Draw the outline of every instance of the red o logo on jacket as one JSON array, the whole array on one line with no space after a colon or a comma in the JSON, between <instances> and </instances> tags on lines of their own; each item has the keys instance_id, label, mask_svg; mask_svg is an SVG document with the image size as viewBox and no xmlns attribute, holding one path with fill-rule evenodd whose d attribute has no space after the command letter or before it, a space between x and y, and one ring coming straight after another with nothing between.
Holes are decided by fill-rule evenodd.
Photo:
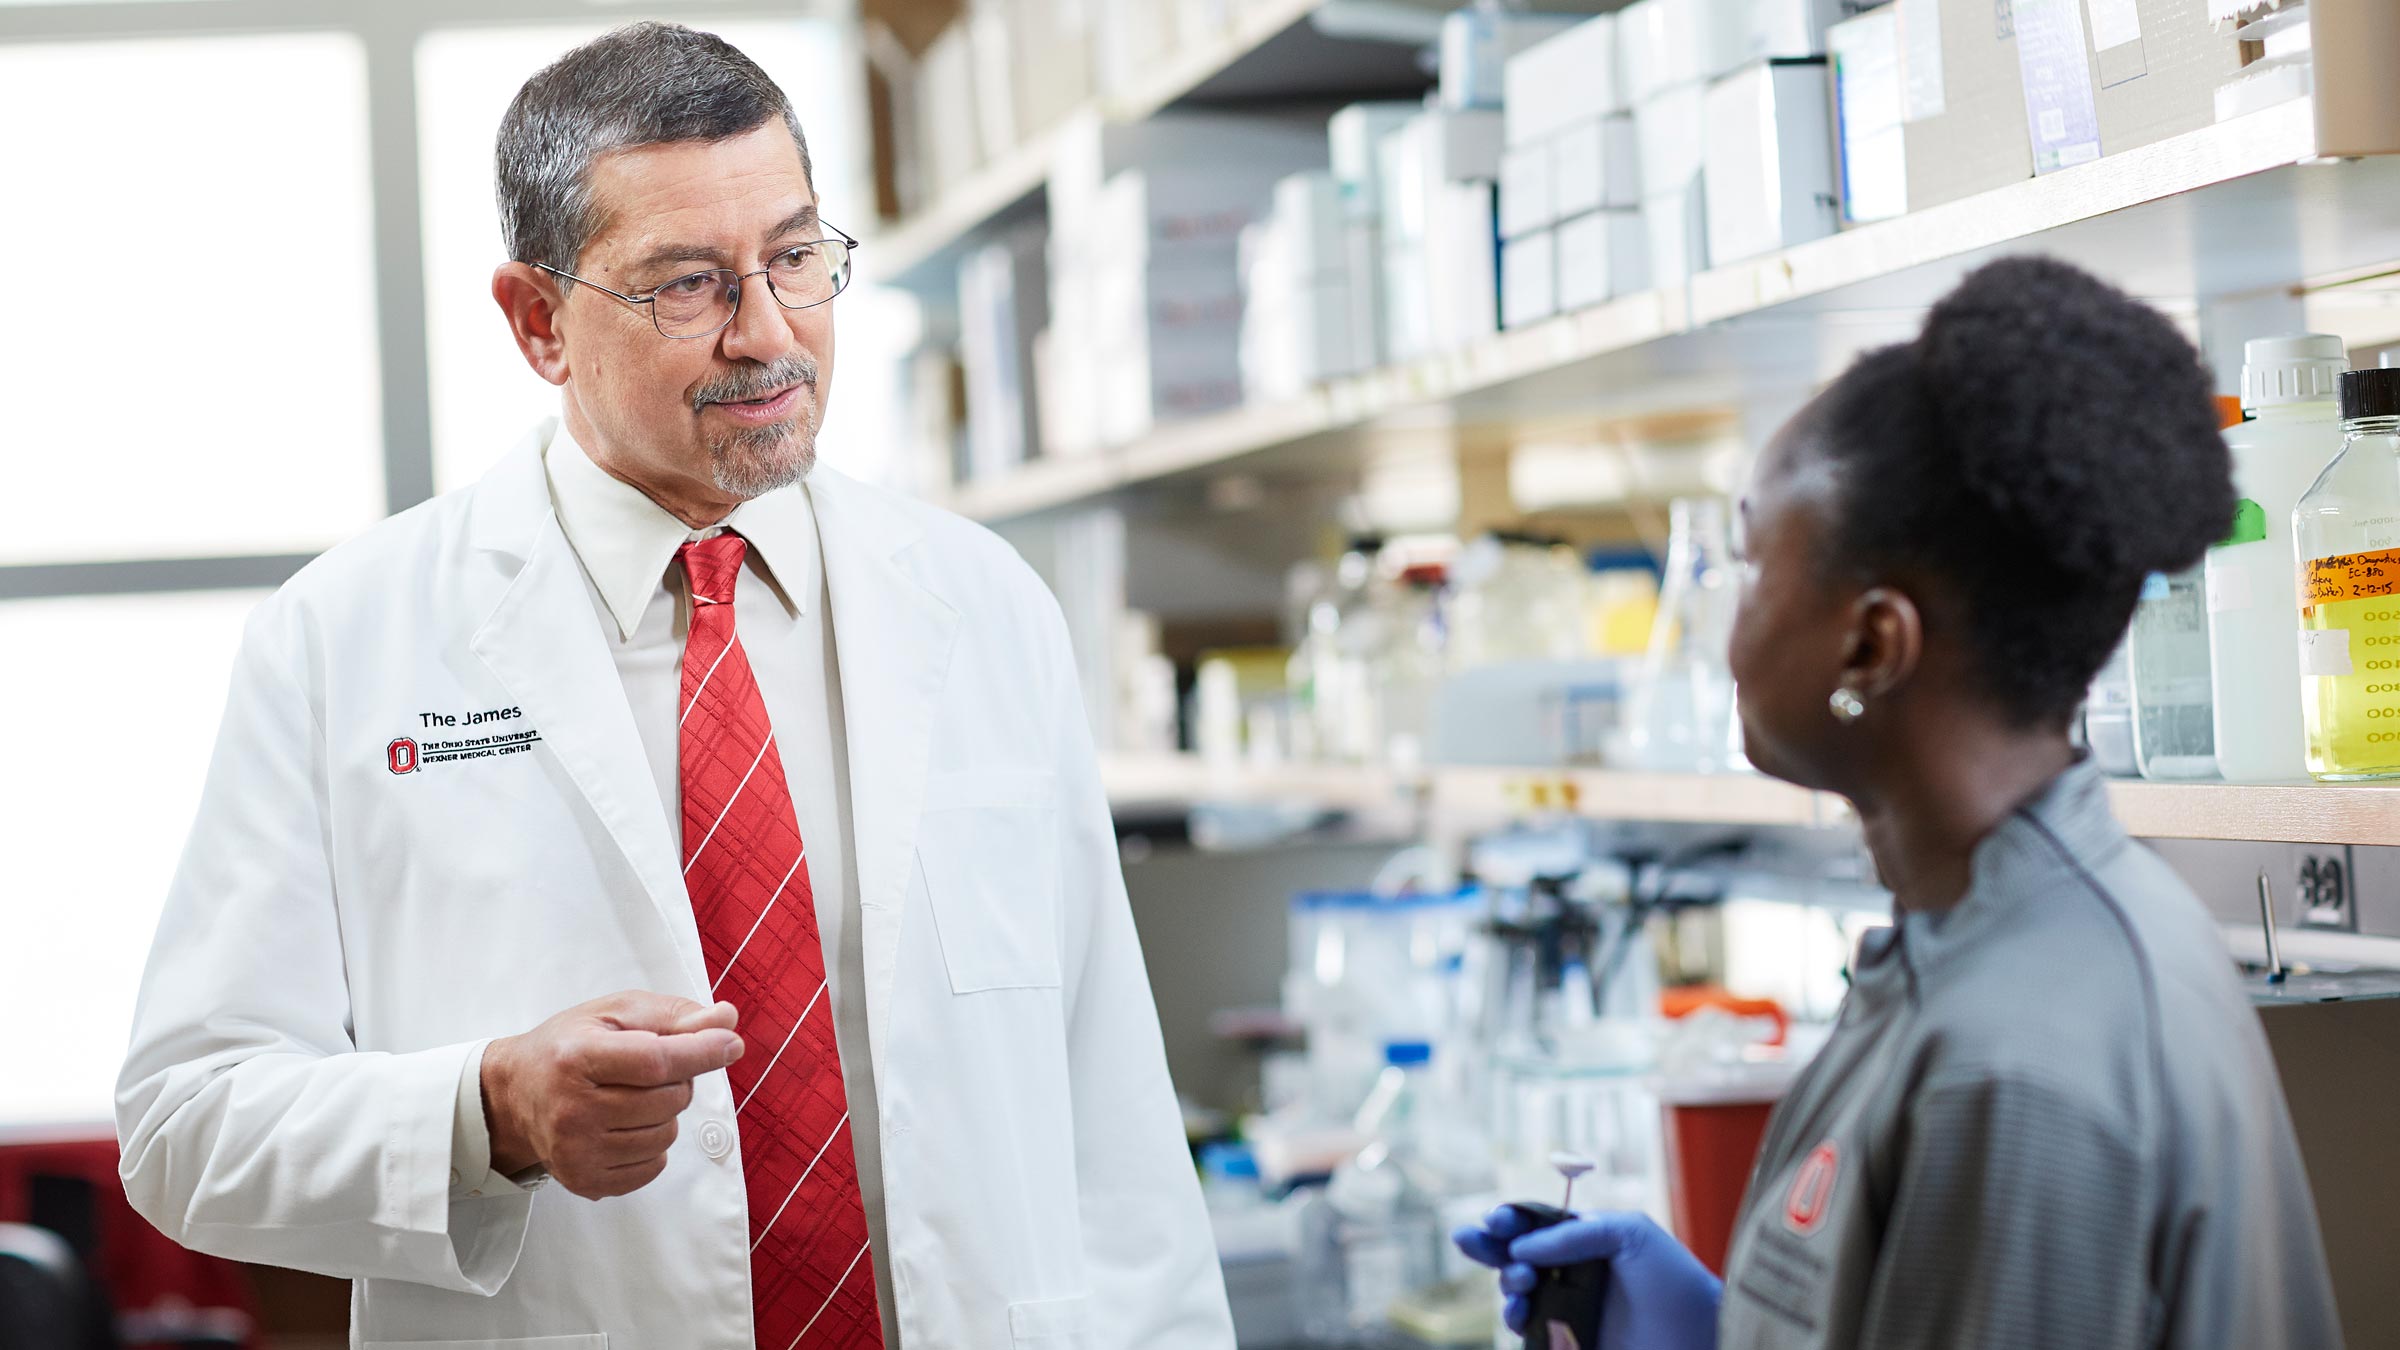
<instances>
[{"instance_id":1,"label":"red o logo on jacket","mask_svg":"<svg viewBox=\"0 0 2400 1350\"><path fill-rule=\"evenodd\" d=\"M403 737L391 741L387 747L387 764L390 772L397 775L415 771L418 766L418 744L411 739Z\"/></svg>"},{"instance_id":2,"label":"red o logo on jacket","mask_svg":"<svg viewBox=\"0 0 2400 1350\"><path fill-rule=\"evenodd\" d=\"M1813 1234L1821 1225L1830 1206L1830 1201L1839 1166L1839 1153L1836 1143L1829 1139L1817 1146L1798 1169L1787 1197L1784 1219L1788 1228L1802 1238Z\"/></svg>"}]
</instances>

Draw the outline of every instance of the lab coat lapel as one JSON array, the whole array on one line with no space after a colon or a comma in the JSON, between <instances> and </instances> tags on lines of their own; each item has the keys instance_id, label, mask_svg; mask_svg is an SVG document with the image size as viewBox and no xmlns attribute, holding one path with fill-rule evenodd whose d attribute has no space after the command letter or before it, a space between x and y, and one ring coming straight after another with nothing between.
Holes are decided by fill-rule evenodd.
<instances>
[{"instance_id":1,"label":"lab coat lapel","mask_svg":"<svg viewBox=\"0 0 2400 1350\"><path fill-rule=\"evenodd\" d=\"M861 894L861 940L866 982L871 1057L878 1080L884 1078L889 1018L907 892L931 751L935 716L960 616L906 567L907 550L922 533L906 516L859 485L819 465L809 480L823 547L844 708L855 849Z\"/></svg>"},{"instance_id":2,"label":"lab coat lapel","mask_svg":"<svg viewBox=\"0 0 2400 1350\"><path fill-rule=\"evenodd\" d=\"M638 731L599 625L581 567L552 509L541 455L549 438L547 425L531 445L521 447L479 486L470 535L478 547L517 556L523 564L471 636L469 646L501 682L569 774L642 884L671 935L695 990L707 988L688 897Z\"/></svg>"}]
</instances>

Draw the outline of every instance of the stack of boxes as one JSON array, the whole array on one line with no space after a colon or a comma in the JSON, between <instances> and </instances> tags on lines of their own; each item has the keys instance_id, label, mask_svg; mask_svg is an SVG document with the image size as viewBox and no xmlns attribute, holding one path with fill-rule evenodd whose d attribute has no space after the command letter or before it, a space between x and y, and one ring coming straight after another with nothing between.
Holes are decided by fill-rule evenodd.
<instances>
[{"instance_id":1,"label":"stack of boxes","mask_svg":"<svg viewBox=\"0 0 2400 1350\"><path fill-rule=\"evenodd\" d=\"M2212 22L2208 0L1897 0L1840 24L1831 35L1844 219L1856 223L1918 211L2204 127L2215 117L2217 93L2242 71L2241 41Z\"/></svg>"},{"instance_id":2,"label":"stack of boxes","mask_svg":"<svg viewBox=\"0 0 2400 1350\"><path fill-rule=\"evenodd\" d=\"M1651 285L1672 288L1708 266L1705 231L1703 118L1705 113L1703 20L1712 0L1639 0L1619 13L1618 38L1624 94L1633 109L1642 179L1642 209Z\"/></svg>"},{"instance_id":3,"label":"stack of boxes","mask_svg":"<svg viewBox=\"0 0 2400 1350\"><path fill-rule=\"evenodd\" d=\"M1350 284L1350 333L1364 366L1382 365L1393 359L1384 340L1383 254L1384 246L1382 159L1377 150L1382 141L1422 111L1420 103L1380 102L1348 105L1330 119L1327 130L1332 173L1340 199L1346 275Z\"/></svg>"},{"instance_id":4,"label":"stack of boxes","mask_svg":"<svg viewBox=\"0 0 2400 1350\"><path fill-rule=\"evenodd\" d=\"M1229 408L1241 401L1242 296L1239 243L1243 230L1266 215L1277 181L1294 171L1322 166L1327 149L1322 131L1313 122L1228 114L1170 113L1123 126L1081 117L1063 133L1049 183L1050 219L1049 264L1051 327L1042 359L1043 446L1051 455L1085 454L1140 438L1161 421Z\"/></svg>"},{"instance_id":5,"label":"stack of boxes","mask_svg":"<svg viewBox=\"0 0 2400 1350\"><path fill-rule=\"evenodd\" d=\"M1240 241L1243 301L1240 373L1245 398L1253 402L1296 398L1315 383L1354 373L1373 364L1369 330L1357 322L1358 305L1341 184L1329 170L1291 175L1277 184L1268 217L1244 230Z\"/></svg>"},{"instance_id":6,"label":"stack of boxes","mask_svg":"<svg viewBox=\"0 0 2400 1350\"><path fill-rule=\"evenodd\" d=\"M960 342L971 413L966 456L975 474L996 473L1034 453L1080 455L1140 438L1163 420L1300 395L1323 380L1443 353L1483 337L1731 264L2205 125L2217 91L2239 68L2239 43L2209 25L2203 0L1658 0L1592 18L1464 10L1444 22L1440 92L1424 102L1352 104L1321 127L1310 119L1178 111L1118 126L1087 112L1060 130L1051 178L1048 254L1019 236L986 246L962 266ZM928 71L947 61L960 85L993 87L992 47L1040 28L1066 30L1080 0L981 0L972 20L926 56ZM1034 124L1056 113L1019 98L956 99L927 112L936 139L982 144L996 123ZM1214 23L1222 6L1198 0L1175 10Z\"/></svg>"},{"instance_id":7,"label":"stack of boxes","mask_svg":"<svg viewBox=\"0 0 2400 1350\"><path fill-rule=\"evenodd\" d=\"M1037 336L1046 322L1048 301L1042 238L1038 228L1022 228L977 249L962 260L958 274L959 333L958 350L966 390L966 477L998 477L1037 453L1040 434L1032 366Z\"/></svg>"},{"instance_id":8,"label":"stack of boxes","mask_svg":"<svg viewBox=\"0 0 2400 1350\"><path fill-rule=\"evenodd\" d=\"M1504 323L1513 328L1647 287L1646 244L1639 210L1642 178L1633 119L1627 111L1618 74L1617 19L1601 15L1529 48L1507 64L1506 143L1500 197Z\"/></svg>"},{"instance_id":9,"label":"stack of boxes","mask_svg":"<svg viewBox=\"0 0 2400 1350\"><path fill-rule=\"evenodd\" d=\"M1502 115L1494 110L1428 107L1382 139L1376 146L1382 218L1382 354L1387 361L1407 362L1450 350L1498 331L1498 242L1496 230L1496 189L1503 139Z\"/></svg>"}]
</instances>

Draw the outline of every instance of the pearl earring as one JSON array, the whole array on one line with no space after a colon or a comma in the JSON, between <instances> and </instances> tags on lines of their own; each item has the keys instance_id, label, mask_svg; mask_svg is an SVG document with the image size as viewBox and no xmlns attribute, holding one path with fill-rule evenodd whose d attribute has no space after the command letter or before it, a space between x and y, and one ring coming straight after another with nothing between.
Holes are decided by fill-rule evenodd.
<instances>
[{"instance_id":1,"label":"pearl earring","mask_svg":"<svg viewBox=\"0 0 2400 1350\"><path fill-rule=\"evenodd\" d=\"M1847 686L1836 688L1828 699L1829 709L1836 720L1846 725L1853 724L1861 718L1866 710L1866 704L1859 694Z\"/></svg>"}]
</instances>

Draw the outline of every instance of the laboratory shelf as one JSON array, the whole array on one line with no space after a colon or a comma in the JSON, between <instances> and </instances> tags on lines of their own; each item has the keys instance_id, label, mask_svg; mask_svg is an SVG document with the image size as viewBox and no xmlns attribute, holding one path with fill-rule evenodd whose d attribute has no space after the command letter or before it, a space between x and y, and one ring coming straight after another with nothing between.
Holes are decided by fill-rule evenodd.
<instances>
[{"instance_id":1,"label":"laboratory shelf","mask_svg":"<svg viewBox=\"0 0 2400 1350\"><path fill-rule=\"evenodd\" d=\"M2111 805L2129 832L2139 837L2333 844L2400 845L2400 789L2389 785L2162 783L2116 780L2110 784Z\"/></svg>"},{"instance_id":2,"label":"laboratory shelf","mask_svg":"<svg viewBox=\"0 0 2400 1350\"><path fill-rule=\"evenodd\" d=\"M863 238L857 257L859 280L868 284L911 286L932 284L933 274L945 264L954 264L973 232L1026 213L1046 183L1059 133L1053 128L1022 143L948 187L933 205L902 221L877 230Z\"/></svg>"},{"instance_id":3,"label":"laboratory shelf","mask_svg":"<svg viewBox=\"0 0 2400 1350\"><path fill-rule=\"evenodd\" d=\"M1621 770L1558 770L1454 767L1438 770L1432 777L1432 810L1446 822L1480 822L1542 814L1573 814L1596 819L1722 825L1824 827L1856 819L1844 800L1749 773L1704 774Z\"/></svg>"},{"instance_id":4,"label":"laboratory shelf","mask_svg":"<svg viewBox=\"0 0 2400 1350\"><path fill-rule=\"evenodd\" d=\"M1118 450L1087 458L1037 461L1006 477L961 486L943 504L985 522L1022 517L1229 470L1298 476L1345 470L1386 446L1436 440L1451 446L1509 440L1537 430L1603 426L1739 406L1760 395L1808 388L1834 373L1861 347L1907 335L1920 311L1974 265L2008 251L2037 251L2078 263L2168 307L2277 288L2342 281L2400 257L2400 156L2318 160L2313 108L2302 99L2070 169L1695 276L1688 286L1644 293L1475 342L1451 353L1327 382L1299 399L1177 422Z\"/></svg>"},{"instance_id":5,"label":"laboratory shelf","mask_svg":"<svg viewBox=\"0 0 2400 1350\"><path fill-rule=\"evenodd\" d=\"M1259 802L1308 803L1330 810L1377 811L1420 800L1431 818L1452 829L1543 815L1573 814L1596 819L1738 826L1821 828L1854 824L1856 816L1844 800L1749 773L1706 774L1597 769L1445 767L1410 776L1354 766L1211 767L1190 754L1105 758L1102 774L1112 803L1120 807ZM2108 785L2112 809L2130 834L2144 838L2400 846L2400 785L2161 783L2115 780Z\"/></svg>"},{"instance_id":6,"label":"laboratory shelf","mask_svg":"<svg viewBox=\"0 0 2400 1350\"><path fill-rule=\"evenodd\" d=\"M1681 328L1679 296L1646 292L1434 356L1325 383L1296 400L1247 406L1163 425L1150 436L1113 452L1037 460L1005 476L963 485L941 499L941 505L975 520L996 522L1079 505L1120 490L1153 486L1243 466L1253 460L1286 470L1354 463L1375 449L1415 443L1455 444L1472 430L1477 398L1497 398L1513 387L1588 368L1607 356L1638 351ZM1723 381L1703 377L1707 388L1697 387L1687 379L1662 378L1625 386L1607 401L1612 420L1622 422L1679 410L1696 401L1720 402L1731 393ZM1568 419L1582 397L1572 395L1552 403L1548 417ZM1598 390L1580 392L1598 401Z\"/></svg>"},{"instance_id":7,"label":"laboratory shelf","mask_svg":"<svg viewBox=\"0 0 2400 1350\"><path fill-rule=\"evenodd\" d=\"M1286 765L1267 767L1210 764L1195 754L1103 755L1102 778L1110 803L1121 811L1209 804L1289 803L1327 810L1377 811L1408 806L1422 798L1425 780L1357 766L1337 765Z\"/></svg>"},{"instance_id":8,"label":"laboratory shelf","mask_svg":"<svg viewBox=\"0 0 2400 1350\"><path fill-rule=\"evenodd\" d=\"M1121 123L1138 121L1180 104L1300 101L1333 103L1423 89L1428 79L1415 64L1416 48L1405 44L1347 40L1322 33L1311 19L1324 0L1259 0L1236 8L1225 31L1212 41L1183 47L1133 87L1116 96L1095 98L1076 114ZM985 228L1030 216L1047 181L1060 130L1055 128L1034 136L941 192L937 201L914 216L876 231L859 254L860 277L867 282L931 291L948 290L951 270L968 243Z\"/></svg>"},{"instance_id":9,"label":"laboratory shelf","mask_svg":"<svg viewBox=\"0 0 2400 1350\"><path fill-rule=\"evenodd\" d=\"M1981 261L2027 244L2077 262L2138 294L2164 298L2236 292L2298 281L2295 271L2315 272L2392 258L2386 205L2396 178L2388 171L2330 173L2316 158L2313 106L2304 99L2067 169L1697 275L1691 285L1691 321L1700 326L1814 299L1840 310L1925 306ZM2351 234L2372 245L2361 259L2345 243Z\"/></svg>"}]
</instances>

